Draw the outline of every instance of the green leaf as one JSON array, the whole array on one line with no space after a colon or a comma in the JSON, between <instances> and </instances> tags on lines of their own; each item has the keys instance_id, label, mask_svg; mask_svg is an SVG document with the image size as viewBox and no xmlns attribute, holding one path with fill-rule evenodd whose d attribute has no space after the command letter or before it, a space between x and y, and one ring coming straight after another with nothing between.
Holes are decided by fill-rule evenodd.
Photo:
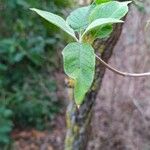
<instances>
[{"instance_id":1,"label":"green leaf","mask_svg":"<svg viewBox=\"0 0 150 150\"><path fill-rule=\"evenodd\" d=\"M101 18L99 19L98 19L92 22L87 28L83 34L82 37L82 39L84 35L94 29L98 27L99 27L109 24L118 23L122 23L123 21L117 19L111 18Z\"/></svg>"},{"instance_id":2,"label":"green leaf","mask_svg":"<svg viewBox=\"0 0 150 150\"><path fill-rule=\"evenodd\" d=\"M12 129L12 125L11 124L9 125L8 123L8 126L6 121L5 124L0 126L0 134L5 133L9 133Z\"/></svg>"},{"instance_id":3,"label":"green leaf","mask_svg":"<svg viewBox=\"0 0 150 150\"><path fill-rule=\"evenodd\" d=\"M107 3L105 2L113 1L111 0L95 0L95 3L98 4Z\"/></svg>"},{"instance_id":4,"label":"green leaf","mask_svg":"<svg viewBox=\"0 0 150 150\"><path fill-rule=\"evenodd\" d=\"M99 39L110 37L108 36L112 33L113 29L113 26L109 24L110 25L105 25L100 28L99 27L92 31L91 33L92 37L97 38L101 38Z\"/></svg>"},{"instance_id":5,"label":"green leaf","mask_svg":"<svg viewBox=\"0 0 150 150\"><path fill-rule=\"evenodd\" d=\"M92 84L94 78L95 68L95 57L94 50L90 44L84 43L79 43L75 42L77 43L71 43L66 46L62 52L64 61L64 69L66 74L71 78L75 80L75 82L74 95L76 104L78 105L82 104L84 98L87 91L88 91Z\"/></svg>"},{"instance_id":6,"label":"green leaf","mask_svg":"<svg viewBox=\"0 0 150 150\"><path fill-rule=\"evenodd\" d=\"M88 21L88 17L90 9L90 6L85 6L87 7L82 7L77 9L70 13L70 14L67 18L67 20L66 20L69 25L76 31L81 31L85 29L86 29L86 26L87 28L89 22Z\"/></svg>"},{"instance_id":7,"label":"green leaf","mask_svg":"<svg viewBox=\"0 0 150 150\"><path fill-rule=\"evenodd\" d=\"M33 8L31 10L35 11L36 13L51 23L55 25L60 28L71 36L76 40L77 40L77 39L73 30L66 22L63 18L55 14L45 11Z\"/></svg>"},{"instance_id":8,"label":"green leaf","mask_svg":"<svg viewBox=\"0 0 150 150\"><path fill-rule=\"evenodd\" d=\"M110 2L104 3L95 7L91 13L89 17L90 21L91 22L97 19L102 18L113 18L120 19L125 16L128 11L128 7L127 5L131 2L129 1L125 2L121 2L114 1Z\"/></svg>"},{"instance_id":9,"label":"green leaf","mask_svg":"<svg viewBox=\"0 0 150 150\"><path fill-rule=\"evenodd\" d=\"M0 72L1 70L6 71L7 69L7 65L3 64L0 63Z\"/></svg>"},{"instance_id":10,"label":"green leaf","mask_svg":"<svg viewBox=\"0 0 150 150\"><path fill-rule=\"evenodd\" d=\"M1 134L0 139L0 143L7 144L10 142L9 136L6 134Z\"/></svg>"}]
</instances>

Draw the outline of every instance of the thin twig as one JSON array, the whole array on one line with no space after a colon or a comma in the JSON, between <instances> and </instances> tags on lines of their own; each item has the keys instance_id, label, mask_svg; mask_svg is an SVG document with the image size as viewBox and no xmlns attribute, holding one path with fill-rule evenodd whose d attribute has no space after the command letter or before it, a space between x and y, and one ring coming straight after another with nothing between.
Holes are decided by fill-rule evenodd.
<instances>
[{"instance_id":1,"label":"thin twig","mask_svg":"<svg viewBox=\"0 0 150 150\"><path fill-rule=\"evenodd\" d=\"M95 54L96 58L107 68L113 72L119 75L126 77L141 77L150 76L150 72L144 73L129 73L120 71L114 68L101 59L98 55Z\"/></svg>"}]
</instances>

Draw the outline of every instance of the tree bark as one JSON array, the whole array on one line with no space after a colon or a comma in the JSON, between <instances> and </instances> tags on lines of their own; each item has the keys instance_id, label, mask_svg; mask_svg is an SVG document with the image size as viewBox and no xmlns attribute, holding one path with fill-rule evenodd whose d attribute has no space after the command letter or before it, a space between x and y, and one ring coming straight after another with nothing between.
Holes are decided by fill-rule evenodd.
<instances>
[{"instance_id":1,"label":"tree bark","mask_svg":"<svg viewBox=\"0 0 150 150\"><path fill-rule=\"evenodd\" d=\"M123 77L113 73L107 69L103 81L102 87L98 95L94 106L92 120L92 134L90 138L90 142L88 144L88 150L150 150L150 129L149 131L150 123L150 118L149 120L150 112L150 77L133 78ZM143 0L144 7L144 11L140 12L138 8L133 5L130 7L130 11L128 15L124 24L122 33L114 49L113 55L109 61L109 64L116 67L117 69L129 72L136 72L138 73L150 71L150 27L147 23L150 17L150 0Z\"/></svg>"},{"instance_id":2,"label":"tree bark","mask_svg":"<svg viewBox=\"0 0 150 150\"><path fill-rule=\"evenodd\" d=\"M93 106L95 102L99 89L100 90L103 77L105 73L105 67L97 61L96 66L96 70L94 82L90 92L87 95L85 99L83 104L81 105L79 109L76 106L74 102L74 100L70 100L70 103L67 109L66 116L67 129L65 143L65 150L86 150L87 145L90 134L91 129L90 125L92 116L92 112ZM107 40L98 40L94 42L93 47L94 47L97 54L101 55L101 58L107 63L112 54L114 46L115 46L120 36L122 29L123 24L119 24L114 26L114 31L111 35ZM70 91L73 89L69 89Z\"/></svg>"}]
</instances>

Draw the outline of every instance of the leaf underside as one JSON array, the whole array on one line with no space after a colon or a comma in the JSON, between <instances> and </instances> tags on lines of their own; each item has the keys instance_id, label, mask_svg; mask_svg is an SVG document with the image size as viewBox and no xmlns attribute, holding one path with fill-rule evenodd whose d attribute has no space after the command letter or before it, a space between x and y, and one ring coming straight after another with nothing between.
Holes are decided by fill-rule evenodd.
<instances>
[{"instance_id":1,"label":"leaf underside","mask_svg":"<svg viewBox=\"0 0 150 150\"><path fill-rule=\"evenodd\" d=\"M112 32L113 30L113 26L110 24L106 25L105 25L101 27L98 27L92 31L91 32L92 37L96 38L100 38L100 39L104 38L108 38Z\"/></svg>"},{"instance_id":2,"label":"leaf underside","mask_svg":"<svg viewBox=\"0 0 150 150\"><path fill-rule=\"evenodd\" d=\"M123 21L117 19L111 18L99 18L101 19L97 19L90 24L87 28L83 34L83 36L87 33L93 30L98 27L99 27L99 28L104 26L105 25L116 23L122 23Z\"/></svg>"},{"instance_id":3,"label":"leaf underside","mask_svg":"<svg viewBox=\"0 0 150 150\"><path fill-rule=\"evenodd\" d=\"M31 10L35 11L36 13L51 23L62 29L64 31L75 39L76 39L76 37L74 31L66 22L63 18L55 14L45 11L33 8Z\"/></svg>"},{"instance_id":4,"label":"leaf underside","mask_svg":"<svg viewBox=\"0 0 150 150\"><path fill-rule=\"evenodd\" d=\"M121 20L120 19L125 16L128 11L128 5L130 2L131 1L124 2L120 2L108 0L95 0L95 2L97 5L91 12L89 16L89 21L92 23L98 19L104 18L104 19L108 18ZM99 38L106 38L110 35L113 30L112 25L113 25L113 21L111 24L111 22L105 25L102 25L93 29L92 30L90 34L91 34L94 39ZM115 21L114 23L116 23Z\"/></svg>"}]
</instances>

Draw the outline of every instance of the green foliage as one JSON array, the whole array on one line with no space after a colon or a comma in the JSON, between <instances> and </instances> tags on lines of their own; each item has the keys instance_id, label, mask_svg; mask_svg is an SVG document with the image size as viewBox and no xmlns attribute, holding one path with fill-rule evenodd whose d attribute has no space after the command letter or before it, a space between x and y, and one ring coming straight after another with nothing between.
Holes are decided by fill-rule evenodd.
<instances>
[{"instance_id":1,"label":"green foliage","mask_svg":"<svg viewBox=\"0 0 150 150\"><path fill-rule=\"evenodd\" d=\"M45 20L41 19L35 15L31 15L31 12L29 12L29 7L35 7L51 11L54 13L59 13L59 15L63 15L65 11L66 7L70 6L72 0L66 0L62 1L58 0L44 0L46 1L38 0L0 0L0 68L0 108L4 106L6 110L9 110L13 112L12 118L6 118L6 128L10 128L2 134L0 131L0 141L3 140L6 142L8 138L5 140L12 127L10 122L13 121L13 124L19 126L20 128L27 127L36 127L39 129L43 129L46 123L54 117L56 113L60 111L61 101L58 102L57 91L57 87L55 79L51 77L55 72L54 68L57 69L60 65L58 57L55 52L61 48L65 44L64 39L68 40L62 33L56 34L59 30L53 26L49 26ZM0 121L0 128L3 128L3 123L2 125ZM60 36L65 37L61 40ZM43 22L45 27L43 27Z\"/></svg>"},{"instance_id":2,"label":"green foliage","mask_svg":"<svg viewBox=\"0 0 150 150\"><path fill-rule=\"evenodd\" d=\"M66 74L71 78L75 80L74 95L75 101L77 105L81 105L83 102L85 95L90 88L94 79L95 65L95 56L94 51L91 45L89 45L93 43L86 43L85 38L92 30L92 41L93 41L98 37L107 37L112 31L112 25L115 23L119 23L124 22L120 20L120 19L125 16L128 11L128 7L127 5L131 2L119 2L115 1L109 2L107 0L103 0L99 1L96 0L96 6L93 4L90 6L79 8L78 9L73 11L67 18L66 22L65 23L63 19L63 24L67 24L75 30L78 34L78 40L76 36L76 39L75 37L76 43L71 43L66 46L63 51L64 65L64 69ZM55 16L55 21L58 16L53 15L55 14L50 13L46 13L44 17L47 21L48 20L53 23L62 28L61 24L57 21L58 24L54 23L50 18L54 16ZM43 11L38 10L38 14L43 17L43 12ZM66 28L63 28L67 33Z\"/></svg>"},{"instance_id":3,"label":"green foliage","mask_svg":"<svg viewBox=\"0 0 150 150\"><path fill-rule=\"evenodd\" d=\"M111 18L120 19L124 16L125 16L128 11L128 7L127 5L131 2L127 1L129 2L123 2L111 1L113 2L102 3L104 4L98 5L96 6L91 13L89 17L90 21L91 22L92 22L97 19L100 18Z\"/></svg>"},{"instance_id":4,"label":"green foliage","mask_svg":"<svg viewBox=\"0 0 150 150\"><path fill-rule=\"evenodd\" d=\"M98 4L107 3L105 2L113 1L111 0L95 0L95 3Z\"/></svg>"},{"instance_id":5,"label":"green foliage","mask_svg":"<svg viewBox=\"0 0 150 150\"><path fill-rule=\"evenodd\" d=\"M90 33L92 37L99 38L101 38L99 39L110 37L108 36L112 33L113 29L113 26L111 25L104 25L106 26L102 26L95 29L90 32L92 33Z\"/></svg>"},{"instance_id":6,"label":"green foliage","mask_svg":"<svg viewBox=\"0 0 150 150\"><path fill-rule=\"evenodd\" d=\"M82 36L83 38L84 36L84 35L98 27L100 28L104 26L105 25L116 23L122 23L123 21L113 18L100 18L95 20L86 28L86 29Z\"/></svg>"},{"instance_id":7,"label":"green foliage","mask_svg":"<svg viewBox=\"0 0 150 150\"><path fill-rule=\"evenodd\" d=\"M86 92L88 91L91 86L92 82L94 78L95 66L95 59L94 50L90 44L75 42L77 43L71 43L66 46L63 51L64 63L64 68L67 75L71 78L75 80L75 85L74 94L77 105L79 105L81 104Z\"/></svg>"},{"instance_id":8,"label":"green foliage","mask_svg":"<svg viewBox=\"0 0 150 150\"><path fill-rule=\"evenodd\" d=\"M70 28L70 27L65 21L62 17L59 16L49 12L44 11L37 9L30 9L34 11L42 17L51 23L57 26L63 30L74 38L76 39L75 34L72 28Z\"/></svg>"},{"instance_id":9,"label":"green foliage","mask_svg":"<svg viewBox=\"0 0 150 150\"><path fill-rule=\"evenodd\" d=\"M13 124L11 119L12 115L12 111L8 109L7 110L4 106L0 106L0 146L2 146L4 144L8 144L10 140L10 134L9 136L11 129L12 131Z\"/></svg>"},{"instance_id":10,"label":"green foliage","mask_svg":"<svg viewBox=\"0 0 150 150\"><path fill-rule=\"evenodd\" d=\"M76 31L80 32L84 30L88 25L88 18L89 12L91 7L89 6L85 6L87 7L82 7L77 9L70 13L70 14L67 18L66 20L69 25Z\"/></svg>"},{"instance_id":11,"label":"green foliage","mask_svg":"<svg viewBox=\"0 0 150 150\"><path fill-rule=\"evenodd\" d=\"M6 101L7 105L5 106L9 107L9 109L13 110L13 119L16 126L21 128L30 127L35 127L40 130L41 130L48 126L48 121L52 120L56 113L59 112L59 107L60 109L61 104L58 100L58 98L56 94L57 88L56 83L53 78L49 76L48 77L46 73L34 73L34 75L25 79L25 84L21 87L15 86L14 89L14 94L9 95L9 97Z\"/></svg>"}]
</instances>

